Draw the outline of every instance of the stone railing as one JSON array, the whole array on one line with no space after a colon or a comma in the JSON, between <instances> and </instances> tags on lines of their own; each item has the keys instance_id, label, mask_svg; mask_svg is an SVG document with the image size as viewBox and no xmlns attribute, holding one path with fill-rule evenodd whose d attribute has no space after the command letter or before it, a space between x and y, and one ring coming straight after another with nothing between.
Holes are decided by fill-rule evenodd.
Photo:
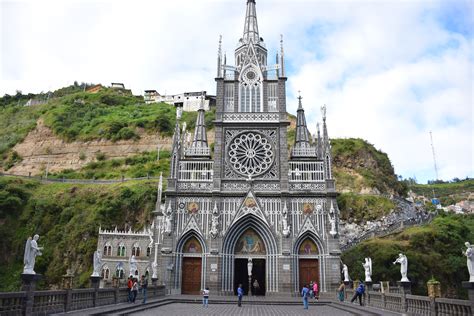
<instances>
[{"instance_id":1,"label":"stone railing","mask_svg":"<svg viewBox=\"0 0 474 316\"><path fill-rule=\"evenodd\" d=\"M406 313L410 315L429 315L433 316L456 315L473 315L474 309L471 302L469 300L465 300L441 298L432 298L425 296L421 296L401 293L384 293L371 291L367 291L363 297L363 304L369 306L400 313ZM345 301L352 299L355 291L351 289L347 289L345 292Z\"/></svg>"},{"instance_id":2,"label":"stone railing","mask_svg":"<svg viewBox=\"0 0 474 316\"><path fill-rule=\"evenodd\" d=\"M54 313L60 313L94 307L127 302L128 296L128 289L125 287L121 288L106 288L96 289L92 288L46 291L34 291L31 293L24 291L18 292L0 293L0 315L48 315ZM165 286L161 285L149 285L147 293L148 298L163 296L165 295ZM142 300L142 294L140 291L137 300Z\"/></svg>"}]
</instances>

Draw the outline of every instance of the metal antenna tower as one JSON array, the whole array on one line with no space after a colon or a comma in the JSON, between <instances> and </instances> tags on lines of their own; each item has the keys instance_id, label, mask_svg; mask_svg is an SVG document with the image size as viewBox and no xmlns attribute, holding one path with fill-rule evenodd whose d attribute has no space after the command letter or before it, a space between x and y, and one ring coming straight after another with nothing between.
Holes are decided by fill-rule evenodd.
<instances>
[{"instance_id":1,"label":"metal antenna tower","mask_svg":"<svg viewBox=\"0 0 474 316\"><path fill-rule=\"evenodd\" d=\"M436 159L435 151L433 143L432 132L431 130L430 132L430 136L432 152L434 164L434 167L436 176L436 180L439 180L437 164Z\"/></svg>"}]
</instances>

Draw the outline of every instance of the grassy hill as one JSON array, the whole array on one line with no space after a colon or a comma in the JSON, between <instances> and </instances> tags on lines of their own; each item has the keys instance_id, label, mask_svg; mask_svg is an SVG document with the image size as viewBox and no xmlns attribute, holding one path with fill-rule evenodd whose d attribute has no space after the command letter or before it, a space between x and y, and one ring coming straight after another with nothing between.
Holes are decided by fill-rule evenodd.
<instances>
[{"instance_id":1,"label":"grassy hill","mask_svg":"<svg viewBox=\"0 0 474 316\"><path fill-rule=\"evenodd\" d=\"M353 280L364 278L362 263L365 257L370 256L373 262L373 271L372 280L377 281L390 281L394 282L401 279L399 267L392 264L400 252L404 253L408 259L408 277L412 283L414 294L427 295L426 282L433 277L441 282L443 295L467 298L467 293L461 286L461 282L469 279L466 263L466 258L460 253L465 241L474 241L474 215L462 215L444 214L435 218L433 222L425 226L409 228L400 233L383 238L376 238L365 241L344 253L342 257L343 262L349 266L350 275Z\"/></svg>"},{"instance_id":2,"label":"grassy hill","mask_svg":"<svg viewBox=\"0 0 474 316\"><path fill-rule=\"evenodd\" d=\"M433 196L433 192L440 201L442 206L451 205L463 200L468 200L473 198L469 196L474 192L474 179L468 179L455 182L445 183L430 184L426 185L422 184L410 184L409 189L419 196L424 196L430 200Z\"/></svg>"}]
</instances>

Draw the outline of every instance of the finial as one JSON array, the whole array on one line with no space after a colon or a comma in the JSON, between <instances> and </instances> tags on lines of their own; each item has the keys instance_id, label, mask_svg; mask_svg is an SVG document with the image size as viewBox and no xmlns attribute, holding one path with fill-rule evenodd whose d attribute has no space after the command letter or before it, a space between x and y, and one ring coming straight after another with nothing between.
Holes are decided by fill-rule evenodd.
<instances>
[{"instance_id":1,"label":"finial","mask_svg":"<svg viewBox=\"0 0 474 316\"><path fill-rule=\"evenodd\" d=\"M325 104L321 107L321 111L323 118L324 122L326 119L326 106Z\"/></svg>"},{"instance_id":2,"label":"finial","mask_svg":"<svg viewBox=\"0 0 474 316\"><path fill-rule=\"evenodd\" d=\"M302 99L301 92L302 91L298 90L298 101L299 99L298 103L299 102L298 106L298 110L303 109L302 104Z\"/></svg>"},{"instance_id":3,"label":"finial","mask_svg":"<svg viewBox=\"0 0 474 316\"><path fill-rule=\"evenodd\" d=\"M318 121L317 124L316 123L317 126L317 130L319 135L320 129L320 124Z\"/></svg>"}]
</instances>

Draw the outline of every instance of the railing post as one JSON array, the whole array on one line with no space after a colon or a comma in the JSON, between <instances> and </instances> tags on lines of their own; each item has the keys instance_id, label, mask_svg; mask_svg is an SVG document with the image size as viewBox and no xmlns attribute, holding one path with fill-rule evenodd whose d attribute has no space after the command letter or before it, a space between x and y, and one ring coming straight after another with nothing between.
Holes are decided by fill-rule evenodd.
<instances>
[{"instance_id":1,"label":"railing post","mask_svg":"<svg viewBox=\"0 0 474 316\"><path fill-rule=\"evenodd\" d=\"M90 278L92 286L93 290L94 288L93 297L93 307L96 307L98 302L98 293L100 282L101 277L99 276L91 276Z\"/></svg>"},{"instance_id":2,"label":"railing post","mask_svg":"<svg viewBox=\"0 0 474 316\"><path fill-rule=\"evenodd\" d=\"M434 297L430 297L430 314L431 316L435 316L437 315L436 304L436 298Z\"/></svg>"},{"instance_id":3,"label":"railing post","mask_svg":"<svg viewBox=\"0 0 474 316\"><path fill-rule=\"evenodd\" d=\"M64 305L64 309L66 313L72 309L72 289L68 288L70 289L66 289L66 295Z\"/></svg>"},{"instance_id":4,"label":"railing post","mask_svg":"<svg viewBox=\"0 0 474 316\"><path fill-rule=\"evenodd\" d=\"M409 281L397 281L397 283L400 289L401 295L402 312L407 312L407 301L406 296L407 294L411 294L411 282Z\"/></svg>"},{"instance_id":5,"label":"railing post","mask_svg":"<svg viewBox=\"0 0 474 316\"><path fill-rule=\"evenodd\" d=\"M382 309L386 309L386 300L385 293L381 293L381 299Z\"/></svg>"},{"instance_id":6,"label":"railing post","mask_svg":"<svg viewBox=\"0 0 474 316\"><path fill-rule=\"evenodd\" d=\"M42 275L38 274L28 274L22 273L21 275L22 283L21 290L26 292L26 295L24 307L23 314L27 316L32 315L34 302L34 294L36 286L36 284L42 277Z\"/></svg>"}]
</instances>

